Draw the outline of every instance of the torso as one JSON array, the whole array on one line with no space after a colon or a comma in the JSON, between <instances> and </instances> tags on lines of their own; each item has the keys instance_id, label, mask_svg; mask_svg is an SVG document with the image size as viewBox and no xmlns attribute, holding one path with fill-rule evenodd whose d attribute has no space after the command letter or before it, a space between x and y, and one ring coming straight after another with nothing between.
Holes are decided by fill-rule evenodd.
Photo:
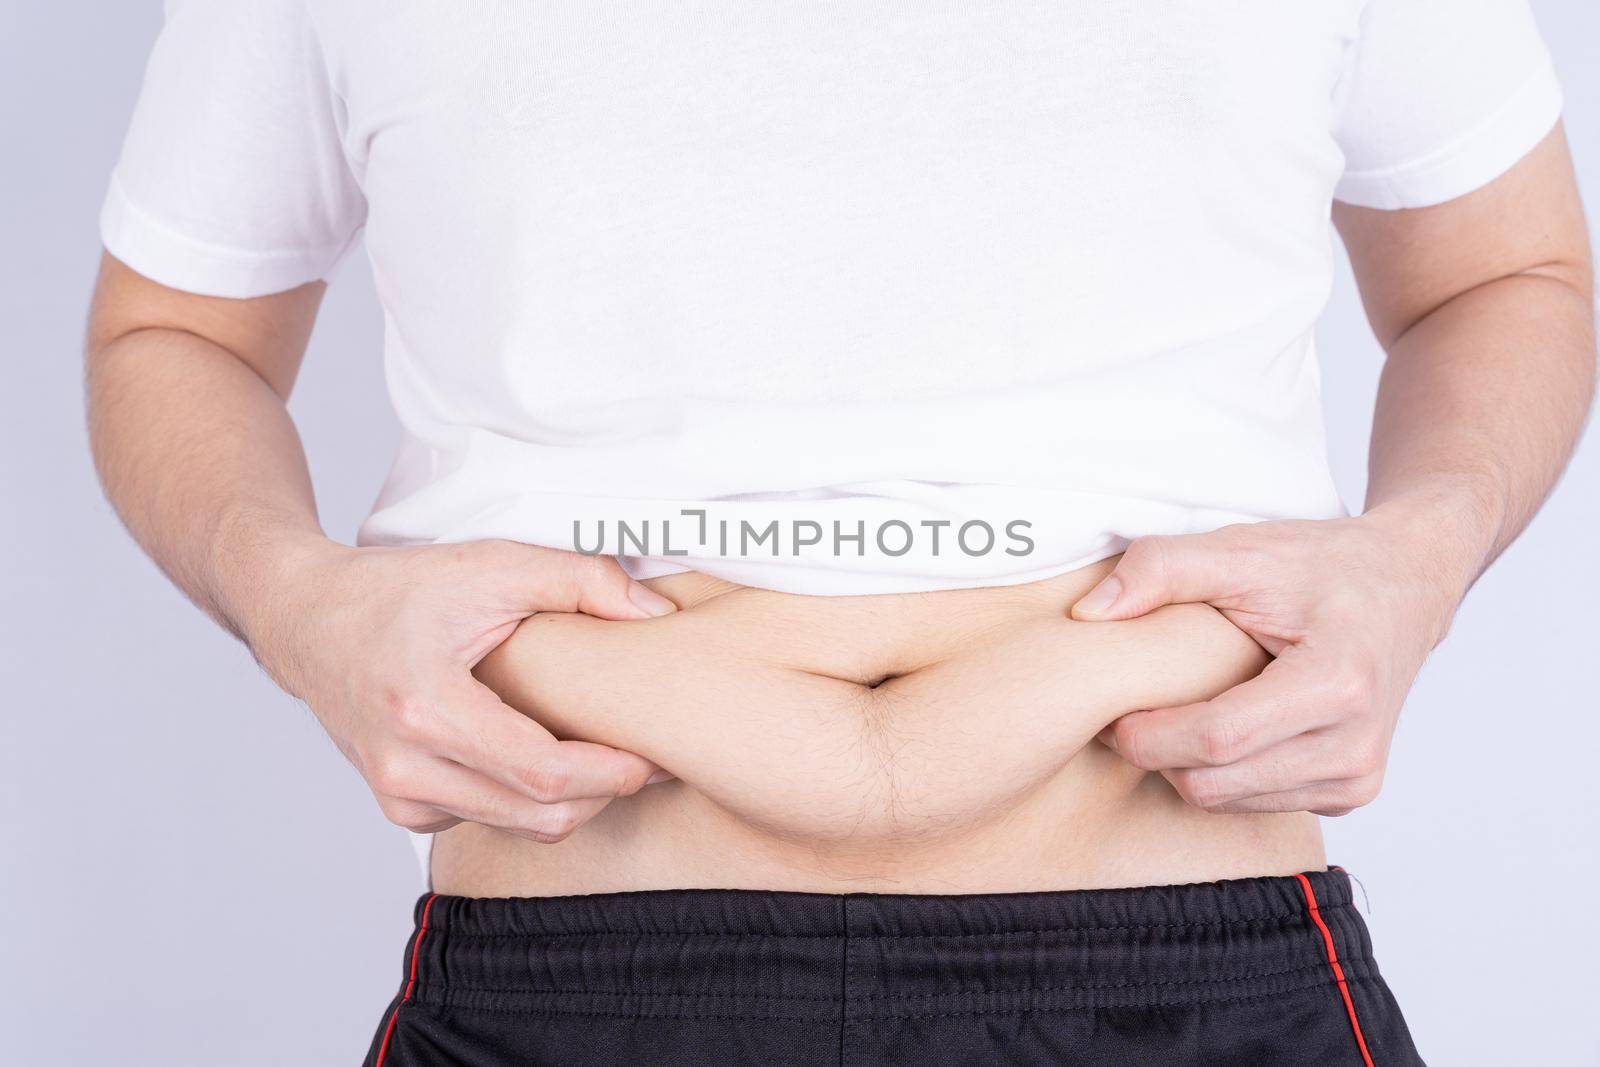
<instances>
[{"instance_id":1,"label":"torso","mask_svg":"<svg viewBox=\"0 0 1600 1067\"><path fill-rule=\"evenodd\" d=\"M1124 539L1272 518L1330 518L1342 513L1326 458L1312 333L1334 277L1328 206L1344 166L1336 102L1361 25L1364 0L1135 3L1088 0L749 3L491 2L462 7L433 0L275 0L310 13L335 103L333 116L364 206L364 241L387 317L386 370L405 441L361 542L398 545L501 537L561 548L598 541L649 577L676 563L662 527L695 570L749 586L800 593L885 593L1024 581L1085 564ZM693 539L683 509L758 528L795 518L867 532L860 544L795 552L800 536L740 556ZM922 522L954 520L1028 526L1036 549L1024 557L934 550ZM881 546L875 533L892 521L918 531L909 552ZM848 634L852 608L816 623ZM617 533L621 522L650 533L640 548Z\"/></svg>"},{"instance_id":2,"label":"torso","mask_svg":"<svg viewBox=\"0 0 1600 1067\"><path fill-rule=\"evenodd\" d=\"M479 666L479 677L560 736L604 742L645 755L679 777L615 802L561 845L541 845L469 823L436 837L432 875L437 891L468 896L530 896L691 887L755 888L823 892L1001 892L1175 883L1294 872L1323 865L1320 832L1312 815L1215 816L1187 806L1162 778L1131 767L1094 738L1123 712L1206 699L1259 672L1268 660L1259 647L1212 608L1200 604L1165 608L1132 623L1079 623L1067 610L1112 564L1108 561L1048 580L1014 587L863 597L805 597L739 587L690 572L650 583L683 610L660 621L616 623L575 615L535 615Z\"/></svg>"}]
</instances>

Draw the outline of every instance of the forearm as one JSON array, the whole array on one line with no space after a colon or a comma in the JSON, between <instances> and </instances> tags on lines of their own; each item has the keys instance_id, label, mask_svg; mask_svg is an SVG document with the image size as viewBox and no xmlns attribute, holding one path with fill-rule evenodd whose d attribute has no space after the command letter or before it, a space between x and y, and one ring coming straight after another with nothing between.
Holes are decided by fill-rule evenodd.
<instances>
[{"instance_id":1,"label":"forearm","mask_svg":"<svg viewBox=\"0 0 1600 1067\"><path fill-rule=\"evenodd\" d=\"M559 742L471 679L470 664L528 614L553 609L635 619L660 613L632 599L631 582L616 563L499 541L394 551L345 548L321 534L302 446L286 407L323 291L319 283L243 301L202 296L160 286L107 255L90 318L87 350L89 419L93 452L107 494L137 541L194 601L244 641L277 684L306 702L366 779L388 818L418 832L435 832L466 818L543 841L560 840L616 796L637 792L657 768L632 754Z\"/></svg>"},{"instance_id":2,"label":"forearm","mask_svg":"<svg viewBox=\"0 0 1600 1067\"><path fill-rule=\"evenodd\" d=\"M138 329L91 351L88 367L88 410L92 450L107 495L136 540L176 584L218 622L243 637L249 615L293 553L323 543L303 450L282 397L240 358L214 343L180 329Z\"/></svg>"},{"instance_id":3,"label":"forearm","mask_svg":"<svg viewBox=\"0 0 1600 1067\"><path fill-rule=\"evenodd\" d=\"M1589 410L1595 382L1594 306L1588 272L1580 268L1557 275L1530 273L1503 278L1464 292L1419 320L1389 345L1389 357L1380 381L1370 452L1367 511L1393 514L1415 532L1456 599L1529 523L1567 463Z\"/></svg>"}]
</instances>

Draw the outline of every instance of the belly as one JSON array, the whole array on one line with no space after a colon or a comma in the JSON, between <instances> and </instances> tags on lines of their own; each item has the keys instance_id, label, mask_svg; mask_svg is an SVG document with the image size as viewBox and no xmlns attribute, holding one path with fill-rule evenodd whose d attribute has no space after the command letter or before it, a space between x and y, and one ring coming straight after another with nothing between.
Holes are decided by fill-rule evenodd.
<instances>
[{"instance_id":1,"label":"belly","mask_svg":"<svg viewBox=\"0 0 1600 1067\"><path fill-rule=\"evenodd\" d=\"M1258 673L1268 660L1258 646L1207 605L1174 606L1122 623L1076 623L1067 608L1111 567L1111 562L1024 586L905 595L818 599L750 589L687 573L650 582L682 609L666 619L622 623L564 614L535 615L478 666L479 679L559 736L597 741L638 752L678 776L613 804L559 846L539 845L477 826L462 826L436 838L434 887L461 895L540 895L683 887L769 888L815 891L976 892L1163 883L1299 871L1322 863L1320 837L1311 816L1210 816L1187 807L1160 777L1135 770L1093 739L1102 727L1128 711L1204 700Z\"/></svg>"}]
</instances>

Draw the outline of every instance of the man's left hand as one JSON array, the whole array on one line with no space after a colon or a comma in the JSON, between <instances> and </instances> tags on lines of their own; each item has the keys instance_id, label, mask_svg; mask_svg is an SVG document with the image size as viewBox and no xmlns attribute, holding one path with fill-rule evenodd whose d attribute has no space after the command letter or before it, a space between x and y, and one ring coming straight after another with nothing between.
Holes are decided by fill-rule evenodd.
<instances>
[{"instance_id":1,"label":"man's left hand","mask_svg":"<svg viewBox=\"0 0 1600 1067\"><path fill-rule=\"evenodd\" d=\"M1073 617L1088 621L1128 620L1170 603L1210 603L1275 658L1260 675L1204 703L1128 713L1106 728L1100 739L1135 767L1162 773L1189 804L1217 813L1309 811L1338 816L1372 801L1379 793L1400 708L1425 658L1443 637L1464 592L1477 572L1437 510L1397 503L1354 518L1235 525L1199 535L1155 536L1134 540L1111 574L1073 606Z\"/></svg>"}]
</instances>

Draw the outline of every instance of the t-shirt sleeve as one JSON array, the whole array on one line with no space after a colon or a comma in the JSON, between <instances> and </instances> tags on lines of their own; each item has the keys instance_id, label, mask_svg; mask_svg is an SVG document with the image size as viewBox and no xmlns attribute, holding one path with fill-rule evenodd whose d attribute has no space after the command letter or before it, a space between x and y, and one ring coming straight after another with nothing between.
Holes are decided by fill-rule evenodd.
<instances>
[{"instance_id":1,"label":"t-shirt sleeve","mask_svg":"<svg viewBox=\"0 0 1600 1067\"><path fill-rule=\"evenodd\" d=\"M1525 0L1368 0L1338 91L1335 136L1345 156L1345 169L1334 196L1351 204L1384 209L1415 208L1444 202L1480 188L1510 169L1551 131L1561 113L1561 92L1546 47Z\"/></svg>"},{"instance_id":2,"label":"t-shirt sleeve","mask_svg":"<svg viewBox=\"0 0 1600 1067\"><path fill-rule=\"evenodd\" d=\"M168 0L166 22L154 49L119 162L115 168L101 215L101 237L108 251L140 273L170 287L206 295L245 298L283 291L328 275L352 242L365 220L365 204L342 146L338 104L304 0Z\"/></svg>"}]
</instances>

